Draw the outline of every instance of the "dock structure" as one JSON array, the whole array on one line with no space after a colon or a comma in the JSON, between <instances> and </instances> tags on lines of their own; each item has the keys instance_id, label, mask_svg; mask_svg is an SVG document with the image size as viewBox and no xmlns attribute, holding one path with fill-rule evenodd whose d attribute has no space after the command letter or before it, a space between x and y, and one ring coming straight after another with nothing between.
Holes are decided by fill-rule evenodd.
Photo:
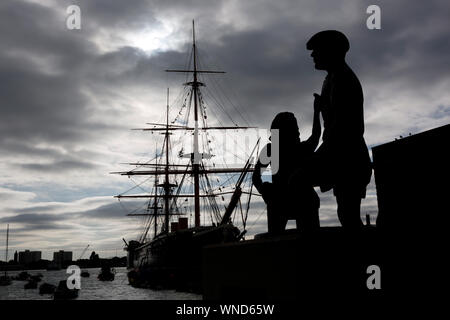
<instances>
[{"instance_id":1,"label":"dock structure","mask_svg":"<svg viewBox=\"0 0 450 320\"><path fill-rule=\"evenodd\" d=\"M448 242L447 224L440 222L448 212L449 178L449 162L448 141L450 141L450 125L409 136L372 148L375 179L379 211L376 226L367 226L358 232L350 232L340 227L324 227L313 233L289 232L278 236L258 235L254 240L208 246L203 249L202 273L203 299L213 301L232 300L285 301L302 299L306 296L327 297L343 295L367 296L382 295L412 297L433 291L440 286L446 273L444 259L449 249L445 247ZM375 267L380 271L381 289L372 288L367 284Z\"/></svg>"},{"instance_id":2,"label":"dock structure","mask_svg":"<svg viewBox=\"0 0 450 320\"><path fill-rule=\"evenodd\" d=\"M393 141L372 148L375 180L379 212L377 220L378 227L404 231L409 230L417 234L420 230L431 231L440 225L439 218L448 213L448 204L446 200L450 193L450 177L449 173L450 155L449 149L450 133L450 124L413 135L402 136Z\"/></svg>"},{"instance_id":3,"label":"dock structure","mask_svg":"<svg viewBox=\"0 0 450 320\"><path fill-rule=\"evenodd\" d=\"M316 232L307 234L294 232L287 232L283 235L271 237L263 237L237 243L217 245L205 247L203 253L203 292L205 300L247 300L282 301L299 299L306 293L310 295L317 295L351 289L355 292L365 292L369 294L366 283L368 277L367 270L370 265L384 265L380 251L380 243L375 227L368 227L357 233L346 233L341 227L324 227Z\"/></svg>"}]
</instances>

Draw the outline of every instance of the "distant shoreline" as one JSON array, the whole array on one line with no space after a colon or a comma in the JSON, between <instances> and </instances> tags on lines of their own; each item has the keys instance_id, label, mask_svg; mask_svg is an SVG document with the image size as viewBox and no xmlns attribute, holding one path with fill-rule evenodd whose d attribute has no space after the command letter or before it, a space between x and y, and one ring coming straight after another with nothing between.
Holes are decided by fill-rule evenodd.
<instances>
[{"instance_id":1,"label":"distant shoreline","mask_svg":"<svg viewBox=\"0 0 450 320\"><path fill-rule=\"evenodd\" d=\"M112 267L126 267L127 257L115 257L106 259L102 258L96 260L82 259L75 261L66 261L58 268L56 270L60 269L64 269L71 265L77 265L81 268L85 269L94 268L100 268L102 265L107 264ZM53 265L53 261L45 260L39 260L39 261L31 263L27 265L22 265L16 264L11 260L8 265L4 261L0 261L0 271L4 272L4 271L39 270L46 270L51 269Z\"/></svg>"}]
</instances>

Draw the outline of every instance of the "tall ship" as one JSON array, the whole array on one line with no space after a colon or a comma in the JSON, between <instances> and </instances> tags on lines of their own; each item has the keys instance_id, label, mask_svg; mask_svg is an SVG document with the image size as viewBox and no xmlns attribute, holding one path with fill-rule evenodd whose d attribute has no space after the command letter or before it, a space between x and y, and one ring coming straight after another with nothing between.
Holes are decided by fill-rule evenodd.
<instances>
[{"instance_id":1,"label":"tall ship","mask_svg":"<svg viewBox=\"0 0 450 320\"><path fill-rule=\"evenodd\" d=\"M251 158L256 155L258 143L239 159L242 163L232 166L226 165L225 154L213 154L213 143L219 131L224 139L228 133L234 133L255 127L237 125L230 117L234 124L226 127L218 118L215 125L208 126L207 101L211 101L225 112L224 99L216 98L206 86L204 77L208 75L215 76L225 72L206 69L200 61L195 38L195 26L192 22L192 48L185 69L165 71L185 74L187 80L179 97L169 107L169 89L167 89L167 102L164 123L147 123L152 127L137 129L150 132L158 137L163 137L155 156L146 162L127 163L136 167L131 170L114 173L133 178L142 178L132 189L116 196L120 202L146 200L141 211L134 210L127 215L142 219L143 229L140 238L133 240L124 239L128 260L128 279L130 284L137 287L164 288L173 288L197 292L201 292L202 262L202 248L208 245L237 242L244 238L246 231L246 224L252 192L251 175L247 174L253 170ZM224 146L220 144L222 153L226 153ZM234 144L238 143L236 139L230 138ZM135 193L136 188L145 192ZM240 218L240 225L235 224ZM203 89L208 92L205 96Z\"/></svg>"}]
</instances>

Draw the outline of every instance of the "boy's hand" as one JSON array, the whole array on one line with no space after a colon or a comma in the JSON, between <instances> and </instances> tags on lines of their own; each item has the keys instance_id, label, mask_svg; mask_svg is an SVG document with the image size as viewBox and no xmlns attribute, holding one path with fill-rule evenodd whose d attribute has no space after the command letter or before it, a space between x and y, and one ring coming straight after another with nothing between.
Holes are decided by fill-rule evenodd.
<instances>
[{"instance_id":1,"label":"boy's hand","mask_svg":"<svg viewBox=\"0 0 450 320\"><path fill-rule=\"evenodd\" d=\"M314 101L314 111L317 112L321 112L322 108L323 101L322 103L322 98L319 94L315 93L313 94L315 98Z\"/></svg>"},{"instance_id":2,"label":"boy's hand","mask_svg":"<svg viewBox=\"0 0 450 320\"><path fill-rule=\"evenodd\" d=\"M261 196L262 194L263 199L267 205L269 203L272 197L273 190L272 185L272 184L268 182L264 182L262 185Z\"/></svg>"}]
</instances>

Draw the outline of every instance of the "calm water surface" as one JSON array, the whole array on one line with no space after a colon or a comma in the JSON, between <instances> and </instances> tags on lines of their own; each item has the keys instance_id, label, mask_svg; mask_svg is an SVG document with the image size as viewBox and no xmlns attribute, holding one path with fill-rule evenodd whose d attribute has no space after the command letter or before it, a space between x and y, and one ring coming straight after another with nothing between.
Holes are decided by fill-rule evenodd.
<instances>
[{"instance_id":1,"label":"calm water surface","mask_svg":"<svg viewBox=\"0 0 450 320\"><path fill-rule=\"evenodd\" d=\"M128 284L128 280L126 274L126 268L115 268L116 271L115 280L111 282L107 281L100 281L96 278L100 271L100 268L85 269L91 274L89 278L81 278L81 288L78 299L81 300L201 300L203 296L195 294L179 292L172 290L157 290L134 288ZM55 285L61 280L65 280L69 275L66 270L50 271L41 270L37 271L26 271L33 275L39 273L43 274L42 281L38 283L37 289L24 289L25 281L14 281L10 286L0 287L0 300L51 300L53 295L40 295L38 289L40 285L45 282ZM20 271L7 272L9 276L16 276Z\"/></svg>"}]
</instances>

